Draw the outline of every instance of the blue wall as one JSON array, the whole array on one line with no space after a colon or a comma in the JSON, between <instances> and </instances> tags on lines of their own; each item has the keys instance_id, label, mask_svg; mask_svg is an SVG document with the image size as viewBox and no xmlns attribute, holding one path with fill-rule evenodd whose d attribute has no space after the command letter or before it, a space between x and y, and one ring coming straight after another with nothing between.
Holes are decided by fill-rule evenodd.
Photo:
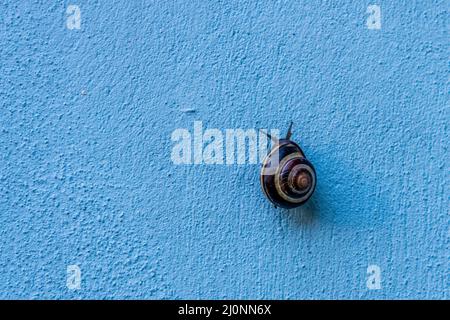
<instances>
[{"instance_id":1,"label":"blue wall","mask_svg":"<svg viewBox=\"0 0 450 320\"><path fill-rule=\"evenodd\" d=\"M250 1L5 1L0 6L0 242L0 298L374 298L449 298L449 183L448 30L448 3L444 1ZM272 208L260 192L258 165L173 165L171 133L178 128L192 129L194 121L203 121L204 128L285 128L291 119L295 122L293 139L300 143L317 169L319 183L313 199L303 208L291 211ZM368 4L381 6L382 30L370 30L366 25ZM366 285L368 265L378 265L381 270L381 290L369 290ZM67 5L77 4L81 11L81 29L66 28ZM79 291L66 287L67 265L78 265L82 273Z\"/></svg>"}]
</instances>

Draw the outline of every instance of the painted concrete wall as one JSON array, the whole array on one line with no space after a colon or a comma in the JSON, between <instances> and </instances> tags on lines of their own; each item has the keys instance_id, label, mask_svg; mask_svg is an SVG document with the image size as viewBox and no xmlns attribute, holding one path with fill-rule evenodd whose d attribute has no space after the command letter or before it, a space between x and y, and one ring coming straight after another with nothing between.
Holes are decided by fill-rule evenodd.
<instances>
[{"instance_id":1,"label":"painted concrete wall","mask_svg":"<svg viewBox=\"0 0 450 320\"><path fill-rule=\"evenodd\" d=\"M0 248L0 298L422 298L449 298L449 183L448 32L448 2L444 1L94 1L7 1L2 1L0 13ZM178 128L193 130L194 121L202 121L205 128L278 128L284 131L291 119L295 122L293 139L300 143L317 170L319 182L314 198L303 208L291 211L272 208L260 192L258 165L173 165L171 133ZM373 3L381 8L381 26L368 19L375 19L365 10ZM381 271L368 275L367 268L374 265ZM381 289L371 290L375 275Z\"/></svg>"}]
</instances>

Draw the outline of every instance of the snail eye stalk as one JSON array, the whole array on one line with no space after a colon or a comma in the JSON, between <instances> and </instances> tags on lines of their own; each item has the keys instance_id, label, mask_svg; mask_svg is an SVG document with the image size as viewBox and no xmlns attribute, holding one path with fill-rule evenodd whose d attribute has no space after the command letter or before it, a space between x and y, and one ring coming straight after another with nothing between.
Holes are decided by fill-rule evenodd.
<instances>
[{"instance_id":1,"label":"snail eye stalk","mask_svg":"<svg viewBox=\"0 0 450 320\"><path fill-rule=\"evenodd\" d=\"M290 140L290 138L292 134L292 130L293 122L291 121L287 132L286 139L286 140Z\"/></svg>"},{"instance_id":2,"label":"snail eye stalk","mask_svg":"<svg viewBox=\"0 0 450 320\"><path fill-rule=\"evenodd\" d=\"M275 137L274 137L270 134L262 129L259 129L259 131L266 135L268 138L272 140L274 144L278 144L279 142L279 140Z\"/></svg>"}]
</instances>

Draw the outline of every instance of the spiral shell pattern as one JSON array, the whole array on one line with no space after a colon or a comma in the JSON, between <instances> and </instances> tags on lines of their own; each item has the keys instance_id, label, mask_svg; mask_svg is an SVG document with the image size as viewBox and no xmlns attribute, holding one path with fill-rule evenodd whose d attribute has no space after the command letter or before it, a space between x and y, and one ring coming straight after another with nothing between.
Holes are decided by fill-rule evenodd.
<instances>
[{"instance_id":1,"label":"spiral shell pattern","mask_svg":"<svg viewBox=\"0 0 450 320\"><path fill-rule=\"evenodd\" d=\"M311 197L315 189L316 183L316 173L314 167L306 158L302 150L297 144L290 140L282 139L271 151L264 160L261 171L261 183L263 191L266 196L275 206L289 209L294 208L303 204Z\"/></svg>"}]
</instances>

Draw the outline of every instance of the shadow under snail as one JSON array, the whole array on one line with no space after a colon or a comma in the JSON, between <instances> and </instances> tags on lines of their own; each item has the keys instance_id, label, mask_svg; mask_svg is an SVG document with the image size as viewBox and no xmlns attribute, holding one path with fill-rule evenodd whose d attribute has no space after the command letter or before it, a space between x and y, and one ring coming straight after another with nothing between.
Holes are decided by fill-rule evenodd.
<instances>
[{"instance_id":1,"label":"shadow under snail","mask_svg":"<svg viewBox=\"0 0 450 320\"><path fill-rule=\"evenodd\" d=\"M286 137L281 139L277 139L269 134L265 133L274 143L273 147L262 163L260 178L263 191L266 197L277 207L289 209L297 207L305 203L312 195L316 186L316 173L312 164L307 160L305 155L300 146L291 140L292 131L292 123L291 121Z\"/></svg>"}]
</instances>

